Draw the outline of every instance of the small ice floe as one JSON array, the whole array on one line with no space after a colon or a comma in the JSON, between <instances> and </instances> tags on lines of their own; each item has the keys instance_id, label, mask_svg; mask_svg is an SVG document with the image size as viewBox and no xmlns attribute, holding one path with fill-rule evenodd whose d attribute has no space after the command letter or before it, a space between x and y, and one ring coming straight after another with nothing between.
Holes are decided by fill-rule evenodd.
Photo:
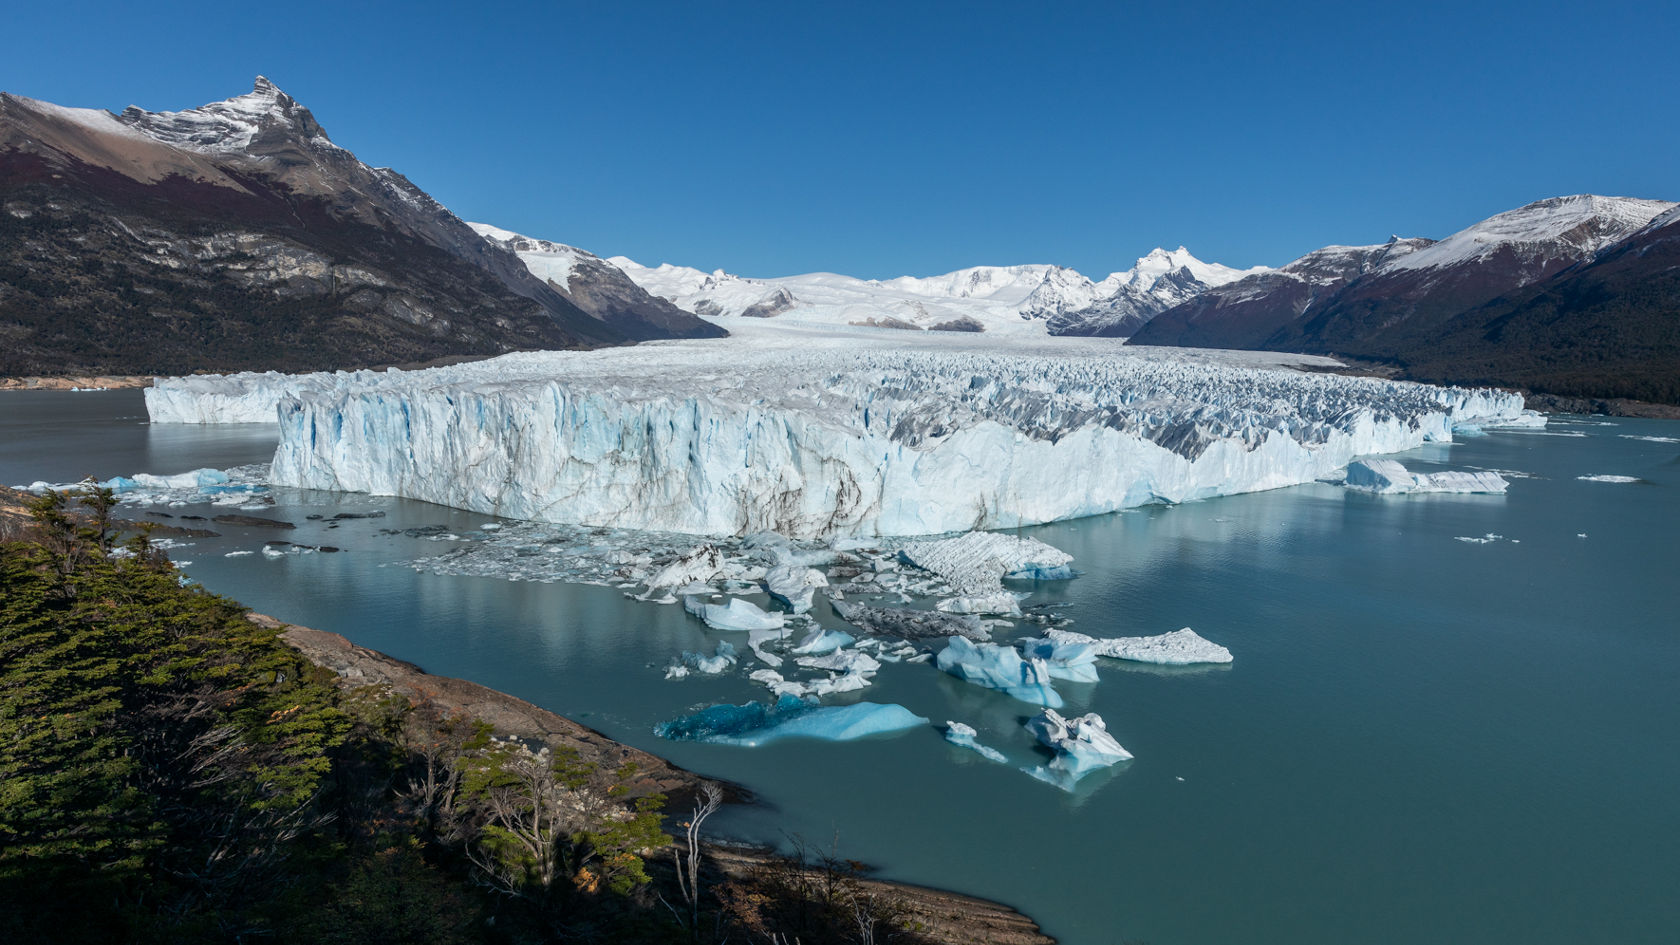
<instances>
[{"instance_id":1,"label":"small ice floe","mask_svg":"<svg viewBox=\"0 0 1680 945\"><path fill-rule=\"evenodd\" d=\"M1000 751L976 742L977 730L963 723L947 720L944 738L952 744L969 749L992 761L999 763L1007 763L1007 759Z\"/></svg>"},{"instance_id":2,"label":"small ice floe","mask_svg":"<svg viewBox=\"0 0 1680 945\"><path fill-rule=\"evenodd\" d=\"M1577 533L1576 537L1582 539L1588 538L1588 533Z\"/></svg>"},{"instance_id":3,"label":"small ice floe","mask_svg":"<svg viewBox=\"0 0 1680 945\"><path fill-rule=\"evenodd\" d=\"M783 641L785 630L778 628L758 629L749 631L748 646L757 658L771 667L779 667L783 662L782 657L765 651L764 647L773 642L779 642Z\"/></svg>"},{"instance_id":4,"label":"small ice floe","mask_svg":"<svg viewBox=\"0 0 1680 945\"><path fill-rule=\"evenodd\" d=\"M1047 767L1052 776L1040 778L1065 787L1092 771L1132 759L1132 754L1125 749L1107 732L1105 723L1097 713L1091 713L1070 719L1063 717L1052 708L1047 708L1024 724L1041 744L1053 750L1056 754Z\"/></svg>"},{"instance_id":5,"label":"small ice floe","mask_svg":"<svg viewBox=\"0 0 1680 945\"><path fill-rule=\"evenodd\" d=\"M1092 642L1052 639L1048 635L1044 638L1027 640L1022 643L1022 651L1026 657L1044 660L1052 678L1074 682L1094 683L1098 681L1096 666L1096 649Z\"/></svg>"},{"instance_id":6,"label":"small ice floe","mask_svg":"<svg viewBox=\"0 0 1680 945\"><path fill-rule=\"evenodd\" d=\"M780 738L801 737L835 741L845 741L879 734L892 733L929 724L929 720L916 715L900 705L864 702L843 706L820 706L790 695L783 695L773 704L715 705L690 715L656 725L655 734L668 739L755 747Z\"/></svg>"},{"instance_id":7,"label":"small ice floe","mask_svg":"<svg viewBox=\"0 0 1680 945\"><path fill-rule=\"evenodd\" d=\"M1073 576L1069 566L1073 558L1068 554L1038 540L989 532L971 532L955 538L908 543L899 552L905 562L934 573L945 579L962 596L982 596L1000 593L1002 579L1067 579Z\"/></svg>"},{"instance_id":8,"label":"small ice floe","mask_svg":"<svg viewBox=\"0 0 1680 945\"><path fill-rule=\"evenodd\" d=\"M817 625L790 652L803 656L821 655L834 652L855 642L855 637L842 631L828 629Z\"/></svg>"},{"instance_id":9,"label":"small ice floe","mask_svg":"<svg viewBox=\"0 0 1680 945\"><path fill-rule=\"evenodd\" d=\"M963 614L1002 615L1016 617L1021 616L1020 599L1016 594L1004 591L993 594L949 598L938 601L936 608L943 613Z\"/></svg>"},{"instance_id":10,"label":"small ice floe","mask_svg":"<svg viewBox=\"0 0 1680 945\"><path fill-rule=\"evenodd\" d=\"M811 609L815 589L827 587L829 583L822 571L796 564L782 564L768 569L763 580L765 589L771 597L787 605L794 614L803 614Z\"/></svg>"},{"instance_id":11,"label":"small ice floe","mask_svg":"<svg viewBox=\"0 0 1680 945\"><path fill-rule=\"evenodd\" d=\"M225 553L223 557L236 557L252 555L254 552L247 550L239 550Z\"/></svg>"},{"instance_id":12,"label":"small ice floe","mask_svg":"<svg viewBox=\"0 0 1680 945\"><path fill-rule=\"evenodd\" d=\"M1641 478L1632 476L1608 474L1578 475L1577 480L1594 482L1627 484L1640 482Z\"/></svg>"},{"instance_id":13,"label":"small ice floe","mask_svg":"<svg viewBox=\"0 0 1680 945\"><path fill-rule=\"evenodd\" d=\"M877 659L859 651L839 649L821 656L801 656L796 659L797 665L809 669L825 670L839 673L872 674L880 669L881 664Z\"/></svg>"},{"instance_id":14,"label":"small ice floe","mask_svg":"<svg viewBox=\"0 0 1680 945\"><path fill-rule=\"evenodd\" d=\"M1423 493L1474 493L1503 494L1510 484L1497 473L1452 471L1432 473L1411 473L1398 462L1384 459L1368 459L1348 463L1345 482L1347 488L1380 494Z\"/></svg>"},{"instance_id":15,"label":"small ice floe","mask_svg":"<svg viewBox=\"0 0 1680 945\"><path fill-rule=\"evenodd\" d=\"M719 641L712 656L691 652L684 652L679 659L666 668L666 679L684 678L692 672L708 675L717 675L726 671L737 663L737 655L733 645L725 641Z\"/></svg>"},{"instance_id":16,"label":"small ice floe","mask_svg":"<svg viewBox=\"0 0 1680 945\"><path fill-rule=\"evenodd\" d=\"M767 613L750 602L740 598L731 598L726 604L710 603L697 596L683 597L684 609L703 620L708 626L718 630L731 631L769 630L780 629L785 621L781 613Z\"/></svg>"},{"instance_id":17,"label":"small ice floe","mask_svg":"<svg viewBox=\"0 0 1680 945\"><path fill-rule=\"evenodd\" d=\"M1211 663L1230 663L1234 660L1229 650L1198 635L1189 627L1168 633L1153 636L1110 638L1102 639L1067 630L1051 629L1044 631L1045 638L1058 644L1089 644L1098 656L1162 665L1185 665Z\"/></svg>"},{"instance_id":18,"label":"small ice floe","mask_svg":"<svg viewBox=\"0 0 1680 945\"><path fill-rule=\"evenodd\" d=\"M1618 437L1623 438L1656 443L1673 444L1680 443L1680 438L1672 437L1647 435L1619 434Z\"/></svg>"},{"instance_id":19,"label":"small ice floe","mask_svg":"<svg viewBox=\"0 0 1680 945\"><path fill-rule=\"evenodd\" d=\"M1002 691L1019 700L1037 705L1058 708L1064 705L1061 696L1052 688L1049 666L1044 660L1035 658L1024 659L1014 647L988 643L976 644L964 637L954 636L937 656L935 662L939 669L969 683Z\"/></svg>"},{"instance_id":20,"label":"small ice floe","mask_svg":"<svg viewBox=\"0 0 1680 945\"><path fill-rule=\"evenodd\" d=\"M1494 533L1486 533L1483 537L1460 536L1456 536L1455 540L1466 543L1481 544L1486 544L1493 543L1504 540L1504 536Z\"/></svg>"}]
</instances>

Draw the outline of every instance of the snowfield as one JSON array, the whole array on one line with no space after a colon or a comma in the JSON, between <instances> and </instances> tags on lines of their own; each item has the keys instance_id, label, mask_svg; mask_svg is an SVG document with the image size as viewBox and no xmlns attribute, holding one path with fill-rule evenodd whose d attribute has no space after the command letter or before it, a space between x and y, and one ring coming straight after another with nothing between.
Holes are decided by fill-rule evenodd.
<instances>
[{"instance_id":1,"label":"snowfield","mask_svg":"<svg viewBox=\"0 0 1680 945\"><path fill-rule=\"evenodd\" d=\"M743 535L770 530L792 537L925 535L1036 524L1139 506L1281 487L1327 477L1358 456L1396 452L1451 437L1454 423L1506 423L1523 415L1521 396L1283 369L1290 356L1130 347L1099 340L1042 338L1007 346L973 335L765 327L727 339L654 344L589 352L524 353L430 370L159 380L147 398L154 422L244 419L274 408L281 430L271 476L275 485L402 496L519 519L713 535Z\"/></svg>"}]
</instances>

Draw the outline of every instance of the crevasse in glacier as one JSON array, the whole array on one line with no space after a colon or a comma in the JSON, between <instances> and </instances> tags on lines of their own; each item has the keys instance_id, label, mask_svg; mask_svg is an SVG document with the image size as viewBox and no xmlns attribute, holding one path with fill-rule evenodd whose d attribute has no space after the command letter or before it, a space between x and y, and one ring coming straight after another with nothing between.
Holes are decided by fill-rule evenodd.
<instances>
[{"instance_id":1,"label":"crevasse in glacier","mask_svg":"<svg viewBox=\"0 0 1680 945\"><path fill-rule=\"evenodd\" d=\"M526 353L424 371L311 375L279 381L201 378L159 381L148 404L154 419L245 415L239 405L271 398L276 385L280 440L272 472L275 485L399 495L514 518L714 535L744 535L769 529L790 537L924 535L1035 524L1135 506L1285 486L1330 476L1356 456L1396 452L1450 437L1454 423L1511 420L1523 414L1519 395L1247 366L1157 349L1062 350L1051 356L1003 351L783 344L739 347L667 345L589 352Z\"/></svg>"}]
</instances>

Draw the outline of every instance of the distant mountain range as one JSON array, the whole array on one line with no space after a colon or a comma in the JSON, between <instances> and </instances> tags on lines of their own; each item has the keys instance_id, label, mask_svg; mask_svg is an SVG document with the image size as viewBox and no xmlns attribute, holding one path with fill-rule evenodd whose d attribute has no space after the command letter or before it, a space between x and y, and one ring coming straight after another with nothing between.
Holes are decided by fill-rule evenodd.
<instances>
[{"instance_id":1,"label":"distant mountain range","mask_svg":"<svg viewBox=\"0 0 1680 945\"><path fill-rule=\"evenodd\" d=\"M759 279L670 265L650 266L459 219L397 172L369 166L332 142L308 110L260 76L250 94L180 112L78 110L0 92L0 376L180 373L250 369L314 370L412 363L525 349L585 347L663 338L716 337L751 318L896 329L1123 337L1138 344L1264 349L1329 354L1379 363L1417 380L1514 386L1566 397L1621 397L1680 405L1680 209L1665 201L1585 195L1553 198L1497 215L1442 240L1395 237L1380 245L1323 247L1280 268L1239 270L1197 259L1184 248L1155 250L1100 280L1049 264L972 267L937 276L870 280L829 273Z\"/></svg>"},{"instance_id":2,"label":"distant mountain range","mask_svg":"<svg viewBox=\"0 0 1680 945\"><path fill-rule=\"evenodd\" d=\"M1581 195L1542 200L1489 218L1443 240L1409 239L1362 247L1326 247L1278 269L1215 287L1159 314L1129 337L1132 344L1261 349L1331 354L1388 363L1409 378L1428 381L1506 385L1570 397L1619 397L1680 404L1680 213L1673 202Z\"/></svg>"},{"instance_id":3,"label":"distant mountain range","mask_svg":"<svg viewBox=\"0 0 1680 945\"><path fill-rule=\"evenodd\" d=\"M607 260L647 291L687 310L723 323L738 317L786 317L790 320L906 329L1086 334L1117 326L1131 327L1197 293L1265 269L1238 270L1203 262L1181 247L1172 252L1156 248L1130 268L1096 282L1072 269L1046 264L971 267L936 276L867 280L827 272L765 279L746 278L719 270L711 272L667 264L649 268L621 255Z\"/></svg>"},{"instance_id":4,"label":"distant mountain range","mask_svg":"<svg viewBox=\"0 0 1680 945\"><path fill-rule=\"evenodd\" d=\"M651 338L722 335L723 330L636 292L582 304L531 274L513 253L486 241L400 174L367 165L333 142L308 110L259 76L251 93L181 112L77 110L0 92L0 374L185 373L200 370L349 368L528 349L594 346Z\"/></svg>"}]
</instances>

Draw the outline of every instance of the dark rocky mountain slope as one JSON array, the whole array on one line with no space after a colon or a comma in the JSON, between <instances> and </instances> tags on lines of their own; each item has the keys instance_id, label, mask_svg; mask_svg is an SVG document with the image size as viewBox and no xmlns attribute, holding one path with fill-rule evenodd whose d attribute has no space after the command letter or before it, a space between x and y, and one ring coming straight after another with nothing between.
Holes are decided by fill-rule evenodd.
<instances>
[{"instance_id":1,"label":"dark rocky mountain slope","mask_svg":"<svg viewBox=\"0 0 1680 945\"><path fill-rule=\"evenodd\" d=\"M70 109L0 92L0 374L173 373L251 369L307 370L361 367L528 349L592 346L716 330L702 321L654 325L634 312L584 312L531 274L513 254L486 243L451 213L394 170L370 167L330 141L311 113L260 76L251 94L174 113Z\"/></svg>"},{"instance_id":2,"label":"dark rocky mountain slope","mask_svg":"<svg viewBox=\"0 0 1680 945\"><path fill-rule=\"evenodd\" d=\"M1673 203L1583 195L1545 200L1487 219L1442 241L1392 240L1383 246L1322 249L1280 269L1214 288L1157 316L1132 336L1131 343L1246 348L1336 354L1391 363L1411 378L1443 382L1499 384L1564 395L1680 402L1680 241Z\"/></svg>"}]
</instances>

